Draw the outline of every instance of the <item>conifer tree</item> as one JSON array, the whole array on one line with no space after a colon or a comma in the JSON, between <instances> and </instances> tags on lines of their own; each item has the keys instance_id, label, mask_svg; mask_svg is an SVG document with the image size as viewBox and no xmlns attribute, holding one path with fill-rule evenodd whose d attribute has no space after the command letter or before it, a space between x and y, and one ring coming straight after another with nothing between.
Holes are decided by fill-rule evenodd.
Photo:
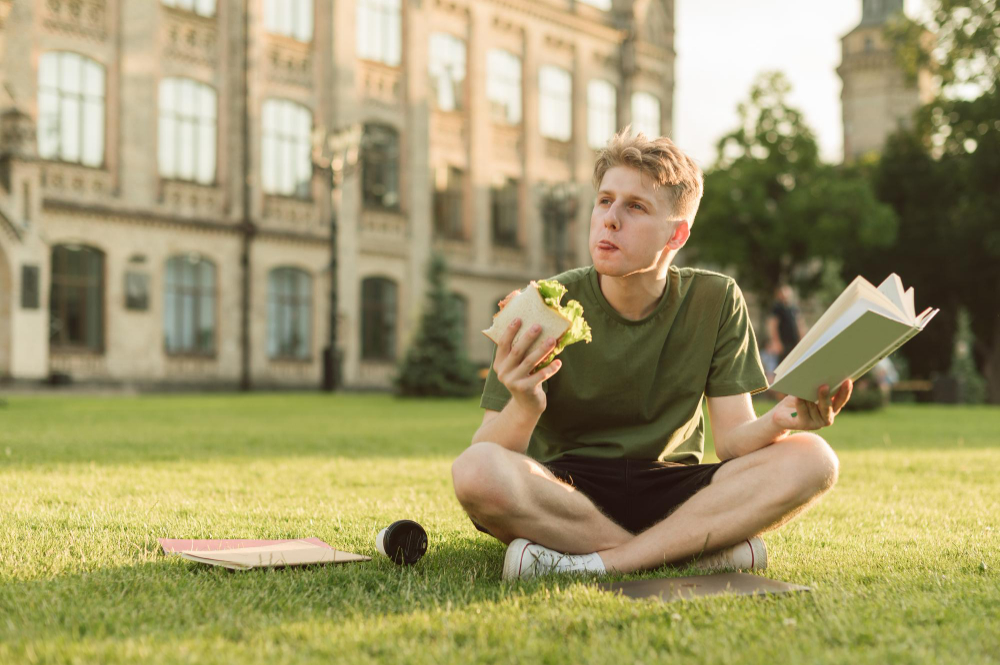
<instances>
[{"instance_id":1,"label":"conifer tree","mask_svg":"<svg viewBox=\"0 0 1000 665\"><path fill-rule=\"evenodd\" d=\"M411 343L396 379L397 392L403 396L442 397L458 397L471 396L479 391L480 385L474 366L468 359L462 344L463 334L460 306L446 288L447 267L445 259L439 253L431 256L428 269L428 290L419 328Z\"/></svg>"}]
</instances>

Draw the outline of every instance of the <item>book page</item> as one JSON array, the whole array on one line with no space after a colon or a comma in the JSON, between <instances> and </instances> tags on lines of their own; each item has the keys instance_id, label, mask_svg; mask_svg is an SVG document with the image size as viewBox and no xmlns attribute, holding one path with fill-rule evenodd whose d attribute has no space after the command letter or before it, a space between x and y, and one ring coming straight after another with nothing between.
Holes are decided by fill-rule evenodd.
<instances>
[{"instance_id":1,"label":"book page","mask_svg":"<svg viewBox=\"0 0 1000 665\"><path fill-rule=\"evenodd\" d=\"M890 299L898 308L902 312L907 312L904 302L904 291L901 279L896 273L891 273L878 287L878 291Z\"/></svg>"}]
</instances>

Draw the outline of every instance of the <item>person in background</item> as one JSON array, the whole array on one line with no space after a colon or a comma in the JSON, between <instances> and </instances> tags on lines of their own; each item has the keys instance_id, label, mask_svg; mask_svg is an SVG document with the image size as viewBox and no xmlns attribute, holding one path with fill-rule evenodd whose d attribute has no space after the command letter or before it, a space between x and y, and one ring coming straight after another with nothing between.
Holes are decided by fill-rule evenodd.
<instances>
[{"instance_id":1,"label":"person in background","mask_svg":"<svg viewBox=\"0 0 1000 665\"><path fill-rule=\"evenodd\" d=\"M783 360L798 343L806 331L797 307L794 302L794 295L790 286L781 284L775 291L774 295L775 301L767 321L767 326L769 341L767 352L774 355L779 363Z\"/></svg>"}]
</instances>

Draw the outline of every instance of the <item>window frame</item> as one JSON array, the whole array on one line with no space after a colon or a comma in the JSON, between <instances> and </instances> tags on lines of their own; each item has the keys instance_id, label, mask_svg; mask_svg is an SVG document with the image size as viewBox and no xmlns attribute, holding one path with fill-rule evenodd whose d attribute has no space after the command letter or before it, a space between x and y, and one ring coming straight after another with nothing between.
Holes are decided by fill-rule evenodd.
<instances>
[{"instance_id":1,"label":"window frame","mask_svg":"<svg viewBox=\"0 0 1000 665\"><path fill-rule=\"evenodd\" d=\"M617 112L618 91L614 83L605 79L595 78L588 81L587 96L587 137L589 147L596 150L602 149L618 129ZM604 129L598 126L604 124ZM610 90L610 97L606 94Z\"/></svg>"},{"instance_id":2,"label":"window frame","mask_svg":"<svg viewBox=\"0 0 1000 665\"><path fill-rule=\"evenodd\" d=\"M494 48L487 51L486 82L486 93L487 101L490 106L490 116L494 122L514 126L522 125L524 112L524 64L521 56L502 48ZM500 105L503 109L502 117L498 117L498 109L493 105ZM504 96L508 93L513 96L509 99ZM502 70L509 67L509 71ZM516 95L516 101L512 98Z\"/></svg>"},{"instance_id":3,"label":"window frame","mask_svg":"<svg viewBox=\"0 0 1000 665\"><path fill-rule=\"evenodd\" d=\"M164 274L163 347L166 355L170 357L183 357L216 358L218 351L219 321L219 288L218 269L216 263L207 257L196 254L176 254L167 258ZM179 342L177 348L171 348L167 328L169 303L173 303L176 322L179 318L181 322L177 324L177 336L183 340L183 309L177 302L177 295L193 295L192 347L186 349ZM194 280L195 284L187 293L181 291L171 292L171 286L180 289L179 278L171 276L171 263L184 261L197 266ZM199 324L203 308L202 298L211 298L212 328L209 348L200 348L199 335ZM201 271L205 265L212 269L212 281L210 286L205 288Z\"/></svg>"},{"instance_id":4,"label":"window frame","mask_svg":"<svg viewBox=\"0 0 1000 665\"><path fill-rule=\"evenodd\" d=\"M359 0L356 5L355 33L358 59L381 63L391 67L399 67L402 59L402 21L403 3L399 0Z\"/></svg>"},{"instance_id":5,"label":"window frame","mask_svg":"<svg viewBox=\"0 0 1000 665\"><path fill-rule=\"evenodd\" d=\"M158 100L157 166L159 175L162 179L190 182L206 186L218 185L218 95L213 86L189 77L166 77L160 80ZM192 126L191 134L194 144L191 150L194 172L190 178L180 173L185 141L183 127ZM164 147L170 132L174 137L172 173L165 163ZM184 89L190 90L197 99L194 103L197 109L193 114L182 110ZM198 148L203 140L211 147L211 154L206 159L211 166L201 168L201 158ZM164 103L168 94L172 96L173 108L165 108ZM204 114L206 101L211 109L209 114ZM168 133L167 126L172 127ZM202 132L208 132L208 137Z\"/></svg>"},{"instance_id":6,"label":"window frame","mask_svg":"<svg viewBox=\"0 0 1000 665\"><path fill-rule=\"evenodd\" d=\"M466 240L465 225L464 195L467 177L467 171L454 165L438 166L435 173L432 195L432 221L434 233L436 237L452 240ZM442 179L445 183L442 188ZM442 171L445 175L441 176Z\"/></svg>"},{"instance_id":7,"label":"window frame","mask_svg":"<svg viewBox=\"0 0 1000 665\"><path fill-rule=\"evenodd\" d=\"M85 167L99 169L105 168L107 156L107 76L106 67L96 60L80 53L68 50L53 50L42 53L39 60L37 82L38 126L36 142L39 157L43 159L78 164ZM76 124L75 149L77 153L75 157L67 153L69 140L64 134L70 124ZM98 137L92 146L100 152L97 160L86 158L88 140L99 128ZM93 76L97 76L95 86L99 91L88 90ZM45 137L45 131L53 128L55 136L50 140ZM77 67L76 77L72 72L64 74L64 68ZM78 90L67 89L67 77ZM55 109L47 109L53 99ZM88 113L98 116L88 121ZM67 123L75 117L75 122ZM54 84L48 79L54 79Z\"/></svg>"},{"instance_id":8,"label":"window frame","mask_svg":"<svg viewBox=\"0 0 1000 665\"><path fill-rule=\"evenodd\" d=\"M361 342L360 357L363 362L396 362L397 356L399 317L399 287L395 280L382 276L370 276L361 280ZM391 310L387 308L384 296L386 292L381 292L379 301L373 301L366 292L366 286L375 284L391 287L388 292L392 294ZM384 335L388 329L388 341L383 339L380 343L381 349L374 349L370 346L373 335ZM378 333L368 327L371 325L379 325ZM380 351L385 353L382 355L375 355ZM373 317L378 321L371 321Z\"/></svg>"},{"instance_id":9,"label":"window frame","mask_svg":"<svg viewBox=\"0 0 1000 665\"><path fill-rule=\"evenodd\" d=\"M374 122L364 124L360 162L360 170L362 193L362 203L364 208L396 212L400 212L402 195L400 177L402 170L402 153L400 132L393 126L388 124ZM385 187L386 191L381 194L374 194L372 184ZM385 199L392 195L396 198L386 203ZM385 147L384 152L377 152L375 148Z\"/></svg>"},{"instance_id":10,"label":"window frame","mask_svg":"<svg viewBox=\"0 0 1000 665\"><path fill-rule=\"evenodd\" d=\"M267 312L267 352L269 360L310 362L313 358L314 296L312 274L306 270L295 266L278 266L268 271ZM286 344L281 334L296 331L278 330L283 320L292 323L291 328L297 328L303 309L305 313L305 324L302 330L303 336L301 352L286 351ZM291 286L291 293L280 293L278 280L289 279L283 286ZM289 317L283 317L277 310L291 311ZM298 290L304 285L304 290Z\"/></svg>"},{"instance_id":11,"label":"window frame","mask_svg":"<svg viewBox=\"0 0 1000 665\"><path fill-rule=\"evenodd\" d=\"M49 349L56 352L81 352L99 354L104 354L106 341L107 303L106 285L107 279L107 265L106 254L101 249L87 245L78 245L71 243L61 243L53 246L51 253L49 310L50 324ZM69 301L65 294L71 289L79 291L80 310L83 314L81 326L83 342L71 339L65 334L68 329L65 325L55 334L50 325L55 321L67 322L67 305ZM57 274L56 269L59 262L56 252L74 253L80 252L82 256L89 256L99 261L99 270L93 275L88 275L86 268L79 274ZM86 342L88 322L91 315L97 316L97 340ZM88 308L91 301L96 298L97 309L95 314L91 314ZM56 309L60 309L59 315L55 314Z\"/></svg>"},{"instance_id":12,"label":"window frame","mask_svg":"<svg viewBox=\"0 0 1000 665\"><path fill-rule=\"evenodd\" d=\"M161 0L161 4L175 10L189 12L207 18L214 18L217 13L217 4L216 0ZM204 11L200 8L205 4L210 4L211 9Z\"/></svg>"},{"instance_id":13,"label":"window frame","mask_svg":"<svg viewBox=\"0 0 1000 665\"><path fill-rule=\"evenodd\" d=\"M538 110L539 132L544 138L565 142L571 141L573 134L573 115L572 111L573 91L572 71L556 65L546 64L540 66L538 70L539 100ZM565 89L556 90L556 87L564 85Z\"/></svg>"},{"instance_id":14,"label":"window frame","mask_svg":"<svg viewBox=\"0 0 1000 665\"><path fill-rule=\"evenodd\" d=\"M264 0L263 8L264 18L263 22L264 28L269 34L278 35L304 43L309 43L313 41L315 33L315 6L312 0Z\"/></svg>"},{"instance_id":15,"label":"window frame","mask_svg":"<svg viewBox=\"0 0 1000 665\"><path fill-rule=\"evenodd\" d=\"M506 175L503 180L503 185L499 187L494 184L490 189L490 205L491 239L494 246L518 249L522 246L519 238L520 226L520 180ZM508 226L513 233L509 236L502 232L504 226Z\"/></svg>"},{"instance_id":16,"label":"window frame","mask_svg":"<svg viewBox=\"0 0 1000 665\"><path fill-rule=\"evenodd\" d=\"M428 49L428 69L429 87L432 92L430 96L436 109L447 112L462 112L466 107L466 84L468 69L468 51L466 41L450 33L437 31L430 34ZM446 80L451 87L452 104L450 108L442 102L442 90L439 86L444 77L460 69L460 78L451 77ZM436 52L445 56L440 63L435 61ZM458 55L460 46L460 58Z\"/></svg>"},{"instance_id":17,"label":"window frame","mask_svg":"<svg viewBox=\"0 0 1000 665\"><path fill-rule=\"evenodd\" d=\"M268 97L261 103L261 189L265 194L312 201L312 181L314 173L312 158L312 136L315 120L312 109L294 100L280 97ZM297 152L301 180L295 182L296 148ZM289 122L300 126L290 130L280 124ZM305 119L305 129L300 125ZM269 120L277 123L271 126Z\"/></svg>"},{"instance_id":18,"label":"window frame","mask_svg":"<svg viewBox=\"0 0 1000 665\"><path fill-rule=\"evenodd\" d=\"M631 96L630 105L633 134L645 133L649 139L655 139L662 135L662 104L660 99L652 93L645 91L634 91ZM655 103L657 125L654 136L645 131L645 127L639 126L640 122L643 126L649 118L642 117L646 109L641 109L641 102L649 100Z\"/></svg>"}]
</instances>

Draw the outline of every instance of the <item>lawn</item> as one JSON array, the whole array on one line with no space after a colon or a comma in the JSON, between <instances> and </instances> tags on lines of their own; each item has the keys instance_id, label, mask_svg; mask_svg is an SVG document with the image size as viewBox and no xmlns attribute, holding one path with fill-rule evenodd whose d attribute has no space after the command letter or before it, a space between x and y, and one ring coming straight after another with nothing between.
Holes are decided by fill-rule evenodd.
<instances>
[{"instance_id":1,"label":"lawn","mask_svg":"<svg viewBox=\"0 0 1000 665\"><path fill-rule=\"evenodd\" d=\"M877 414L843 414L825 435L841 456L841 482L818 506L784 528L764 536L770 552L767 577L812 586L813 593L769 598L717 598L679 603L632 602L597 591L590 580L562 577L512 585L499 581L504 546L475 531L451 495L450 462L465 446L482 416L475 400L401 401L385 395L199 395L108 398L10 397L0 408L0 663L383 663L576 663L997 662L1000 644L1000 409L899 405ZM157 537L309 537L376 558L361 564L236 573L161 555ZM415 566L403 570L374 552L374 535L393 519L417 519L430 533L429 553Z\"/></svg>"}]
</instances>

